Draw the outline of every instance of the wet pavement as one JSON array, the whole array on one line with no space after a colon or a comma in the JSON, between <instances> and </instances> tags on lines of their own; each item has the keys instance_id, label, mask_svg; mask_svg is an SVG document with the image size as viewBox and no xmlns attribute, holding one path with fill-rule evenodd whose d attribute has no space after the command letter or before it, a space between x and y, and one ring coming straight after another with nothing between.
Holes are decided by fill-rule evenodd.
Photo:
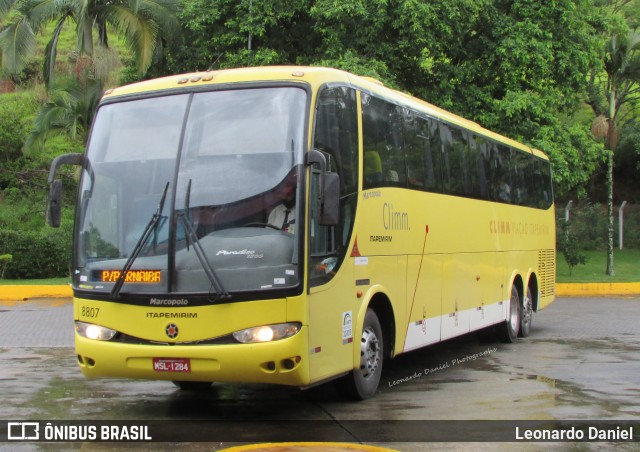
<instances>
[{"instance_id":1,"label":"wet pavement","mask_svg":"<svg viewBox=\"0 0 640 452\"><path fill-rule=\"evenodd\" d=\"M516 344L505 344L474 334L400 356L386 364L379 392L374 398L360 403L344 402L330 384L303 392L292 388L257 385L214 385L210 391L200 393L177 390L169 381L87 380L80 374L74 354L71 301L67 299L38 300L0 303L0 384L3 396L0 412L1 420L82 421L171 421L180 428L190 425L209 426L216 420L226 429L221 441L212 440L217 433L204 434L202 443L178 444L161 443L128 445L136 450L218 450L240 442L260 442L265 429L280 440L293 441L341 441L372 444L408 451L469 448L493 450L496 443L460 444L454 435L445 442L429 443L419 441L427 435L424 429L441 430L447 425L463 430L459 441L466 441L463 431L496 426L473 421L496 420L510 426L510 421L565 420L597 424L602 421L634 422L640 435L640 298L562 298L534 317L532 335ZM110 443L36 444L0 444L1 450L79 449L107 451ZM639 443L555 443L550 445L558 450L640 450ZM518 444L536 450L539 443ZM484 441L481 437L471 435L471 440Z\"/></svg>"}]
</instances>

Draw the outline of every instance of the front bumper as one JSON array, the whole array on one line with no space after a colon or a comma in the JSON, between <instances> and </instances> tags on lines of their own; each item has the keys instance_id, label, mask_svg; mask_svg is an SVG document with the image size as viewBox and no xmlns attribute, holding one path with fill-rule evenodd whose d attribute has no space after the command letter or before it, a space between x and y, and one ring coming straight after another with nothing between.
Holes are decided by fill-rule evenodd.
<instances>
[{"instance_id":1,"label":"front bumper","mask_svg":"<svg viewBox=\"0 0 640 452\"><path fill-rule=\"evenodd\" d=\"M297 334L289 338L272 342L248 344L184 345L141 345L88 339L77 334L75 340L78 363L84 375L89 378L110 377L164 380L222 382L266 383L299 386L304 386L310 383L308 361L304 353L307 349L307 329L303 326ZM190 363L188 372L159 371L154 369L153 358L172 359L188 359Z\"/></svg>"}]
</instances>

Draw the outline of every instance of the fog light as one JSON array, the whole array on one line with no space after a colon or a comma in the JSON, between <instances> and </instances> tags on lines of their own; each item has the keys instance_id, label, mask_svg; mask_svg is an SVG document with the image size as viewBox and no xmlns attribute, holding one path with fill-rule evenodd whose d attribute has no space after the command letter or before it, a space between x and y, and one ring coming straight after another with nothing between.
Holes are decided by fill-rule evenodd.
<instances>
[{"instance_id":1,"label":"fog light","mask_svg":"<svg viewBox=\"0 0 640 452\"><path fill-rule=\"evenodd\" d=\"M96 340L107 341L112 339L116 334L118 332L112 329L97 325L76 321L75 326L76 332L81 336L89 339Z\"/></svg>"},{"instance_id":2,"label":"fog light","mask_svg":"<svg viewBox=\"0 0 640 452\"><path fill-rule=\"evenodd\" d=\"M233 337L239 342L244 343L270 342L287 338L297 334L300 330L301 325L298 323L283 323L285 324L268 325L245 329L233 333Z\"/></svg>"}]
</instances>

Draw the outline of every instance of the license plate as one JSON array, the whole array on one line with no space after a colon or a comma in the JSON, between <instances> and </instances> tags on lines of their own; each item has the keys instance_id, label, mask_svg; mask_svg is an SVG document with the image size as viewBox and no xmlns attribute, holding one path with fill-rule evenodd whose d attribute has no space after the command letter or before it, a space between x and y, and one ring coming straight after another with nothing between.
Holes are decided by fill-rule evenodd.
<instances>
[{"instance_id":1,"label":"license plate","mask_svg":"<svg viewBox=\"0 0 640 452\"><path fill-rule=\"evenodd\" d=\"M154 371L159 372L180 372L187 373L191 372L191 368L190 359L186 358L153 358L153 367Z\"/></svg>"}]
</instances>

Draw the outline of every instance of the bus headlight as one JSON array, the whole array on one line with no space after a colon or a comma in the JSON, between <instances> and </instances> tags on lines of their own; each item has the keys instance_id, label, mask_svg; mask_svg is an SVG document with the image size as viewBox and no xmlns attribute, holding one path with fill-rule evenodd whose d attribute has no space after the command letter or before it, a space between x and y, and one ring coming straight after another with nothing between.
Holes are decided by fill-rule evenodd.
<instances>
[{"instance_id":1,"label":"bus headlight","mask_svg":"<svg viewBox=\"0 0 640 452\"><path fill-rule=\"evenodd\" d=\"M244 343L250 343L269 342L284 339L292 336L296 334L300 331L301 325L300 323L283 323L285 324L268 325L250 328L238 331L233 333L233 337L239 342Z\"/></svg>"},{"instance_id":2,"label":"bus headlight","mask_svg":"<svg viewBox=\"0 0 640 452\"><path fill-rule=\"evenodd\" d=\"M97 325L78 321L76 321L75 326L76 332L81 336L89 339L96 340L107 341L112 339L116 334L118 332L112 329Z\"/></svg>"}]
</instances>

